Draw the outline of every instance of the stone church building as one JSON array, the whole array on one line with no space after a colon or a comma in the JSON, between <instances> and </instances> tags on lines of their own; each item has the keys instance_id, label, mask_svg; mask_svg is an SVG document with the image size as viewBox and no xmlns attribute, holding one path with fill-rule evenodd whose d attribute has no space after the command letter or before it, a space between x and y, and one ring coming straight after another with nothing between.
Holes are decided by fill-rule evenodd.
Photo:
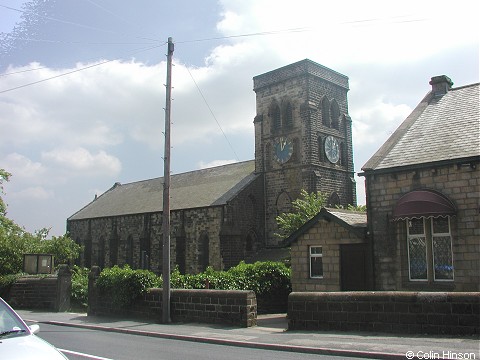
<instances>
[{"instance_id":1,"label":"stone church building","mask_svg":"<svg viewBox=\"0 0 480 360\"><path fill-rule=\"evenodd\" d=\"M347 93L349 89L347 77L310 60L306 59L254 77L254 90L256 94L256 115L253 121L255 132L255 159L248 161L174 175L171 176L171 235L171 267L177 266L182 273L197 273L210 266L220 270L235 266L242 260L269 258L283 243L274 235L278 230L275 218L280 214L290 210L292 200L298 198L302 189L311 192L320 191L329 195L329 205L356 205L352 140L352 126L348 111ZM133 268L143 268L162 273L162 217L163 177L126 184L118 183L67 219L67 231L76 242L85 247L79 263L84 266L98 265L102 267L128 264Z\"/></svg>"}]
</instances>

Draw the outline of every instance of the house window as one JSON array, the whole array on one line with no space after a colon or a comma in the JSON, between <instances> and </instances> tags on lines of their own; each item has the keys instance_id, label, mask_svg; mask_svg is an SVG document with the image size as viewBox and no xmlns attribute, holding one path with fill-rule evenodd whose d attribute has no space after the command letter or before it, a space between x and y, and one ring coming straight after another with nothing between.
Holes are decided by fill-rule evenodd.
<instances>
[{"instance_id":1,"label":"house window","mask_svg":"<svg viewBox=\"0 0 480 360\"><path fill-rule=\"evenodd\" d=\"M448 280L453 280L454 272L453 265L452 246L449 217L445 218L440 218L432 219L432 249L433 257L434 279L435 281Z\"/></svg>"},{"instance_id":2,"label":"house window","mask_svg":"<svg viewBox=\"0 0 480 360\"><path fill-rule=\"evenodd\" d=\"M419 219L412 219L407 221L408 243L409 276L410 280L428 280L427 254L426 237L425 233L424 218Z\"/></svg>"},{"instance_id":3,"label":"house window","mask_svg":"<svg viewBox=\"0 0 480 360\"><path fill-rule=\"evenodd\" d=\"M454 276L450 222L450 217L408 219L407 221L407 242L408 256L409 280L414 281L449 281L453 280Z\"/></svg>"},{"instance_id":4,"label":"house window","mask_svg":"<svg viewBox=\"0 0 480 360\"><path fill-rule=\"evenodd\" d=\"M322 247L320 246L312 246L309 248L310 268L310 278L323 278L323 260Z\"/></svg>"}]
</instances>

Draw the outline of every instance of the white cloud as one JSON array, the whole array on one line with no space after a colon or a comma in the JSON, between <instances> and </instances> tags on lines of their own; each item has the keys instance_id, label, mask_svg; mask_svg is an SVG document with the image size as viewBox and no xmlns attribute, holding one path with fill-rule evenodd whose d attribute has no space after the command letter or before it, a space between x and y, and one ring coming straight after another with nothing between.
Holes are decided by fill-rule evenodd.
<instances>
[{"instance_id":1,"label":"white cloud","mask_svg":"<svg viewBox=\"0 0 480 360\"><path fill-rule=\"evenodd\" d=\"M105 175L109 175L109 176L117 174L121 171L121 163L119 159L103 151L93 154L85 148L65 149L58 148L53 150L42 153L42 159L62 168L75 171L75 175Z\"/></svg>"},{"instance_id":2,"label":"white cloud","mask_svg":"<svg viewBox=\"0 0 480 360\"><path fill-rule=\"evenodd\" d=\"M27 182L32 181L37 182L42 179L46 172L45 168L40 162L36 162L23 155L16 153L12 153L1 159L1 167L5 169L5 170L13 175L12 180L19 181Z\"/></svg>"},{"instance_id":3,"label":"white cloud","mask_svg":"<svg viewBox=\"0 0 480 360\"><path fill-rule=\"evenodd\" d=\"M354 120L352 123L352 129L353 137L361 148L371 148L371 145L377 145L382 143L390 135L391 135L400 124L411 112L412 108L405 104L398 104L386 103L381 99L376 99L371 102L362 104L362 107L351 111L351 115Z\"/></svg>"},{"instance_id":4,"label":"white cloud","mask_svg":"<svg viewBox=\"0 0 480 360\"><path fill-rule=\"evenodd\" d=\"M28 187L16 192L13 192L10 197L16 201L21 200L25 200L29 201L33 200L38 201L42 201L54 198L54 193L52 190L48 190L43 187L38 186L36 187Z\"/></svg>"},{"instance_id":5,"label":"white cloud","mask_svg":"<svg viewBox=\"0 0 480 360\"><path fill-rule=\"evenodd\" d=\"M200 169L204 169L219 166L235 163L238 161L236 160L231 159L229 160L216 160L209 162L204 162L202 161L198 163L198 168Z\"/></svg>"},{"instance_id":6,"label":"white cloud","mask_svg":"<svg viewBox=\"0 0 480 360\"><path fill-rule=\"evenodd\" d=\"M225 10L219 29L226 35L265 33L273 34L280 30L288 30L275 35L241 38L234 38L234 42L258 42L265 53L255 53L257 60L266 55L272 59L279 59L286 64L293 59L310 58L337 69L341 66L354 63L405 64L439 54L451 48L453 44L479 43L478 26L480 8L479 4L464 0L457 4L430 0L421 2L410 0L394 3L377 0L338 2L299 0L294 3L284 1L262 0L239 1L222 0Z\"/></svg>"}]
</instances>

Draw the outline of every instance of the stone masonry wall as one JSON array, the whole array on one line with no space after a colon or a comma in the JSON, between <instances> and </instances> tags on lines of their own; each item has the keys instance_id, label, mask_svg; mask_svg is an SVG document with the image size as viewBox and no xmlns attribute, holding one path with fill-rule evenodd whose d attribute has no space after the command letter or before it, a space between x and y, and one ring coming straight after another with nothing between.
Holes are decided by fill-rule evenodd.
<instances>
[{"instance_id":1,"label":"stone masonry wall","mask_svg":"<svg viewBox=\"0 0 480 360\"><path fill-rule=\"evenodd\" d=\"M256 326L257 318L257 303L254 291L228 290L171 289L171 321L176 322L218 323L244 327ZM110 296L100 294L95 285L95 281L99 274L99 269L94 267L89 275L89 284L88 315L124 316L138 318L147 318L154 321L161 322L162 318L163 300L162 289L154 288L136 300L130 306L119 309L113 306Z\"/></svg>"},{"instance_id":2,"label":"stone masonry wall","mask_svg":"<svg viewBox=\"0 0 480 360\"><path fill-rule=\"evenodd\" d=\"M21 277L13 284L8 293L5 300L13 307L19 309L38 309L59 312L67 311L70 307L71 283L71 275L70 271L66 265L60 267L58 274L39 277L40 276L27 276Z\"/></svg>"},{"instance_id":3,"label":"stone masonry wall","mask_svg":"<svg viewBox=\"0 0 480 360\"><path fill-rule=\"evenodd\" d=\"M295 292L290 294L288 312L289 330L367 331L378 332L420 334L476 335L480 334L480 293L476 292L471 293L449 292L445 293L417 292Z\"/></svg>"},{"instance_id":4,"label":"stone masonry wall","mask_svg":"<svg viewBox=\"0 0 480 360\"><path fill-rule=\"evenodd\" d=\"M448 291L480 291L480 217L479 213L480 199L480 163L477 163L475 168L454 164L386 174L367 175L366 182L368 196L367 201L370 231L374 236L375 276L375 288L379 290ZM452 245L454 269L454 281L430 283L409 282L406 244L405 221L392 221L391 216L396 203L401 196L413 190L429 189L438 191L453 201L457 209L457 214L451 218Z\"/></svg>"},{"instance_id":5,"label":"stone masonry wall","mask_svg":"<svg viewBox=\"0 0 480 360\"><path fill-rule=\"evenodd\" d=\"M340 265L340 244L347 244L363 243L365 240L358 237L341 226L325 220L321 220L304 234L296 241L291 244L292 291L296 292L311 291L341 291ZM323 278L310 278L309 249L310 246L322 246Z\"/></svg>"},{"instance_id":6,"label":"stone masonry wall","mask_svg":"<svg viewBox=\"0 0 480 360\"><path fill-rule=\"evenodd\" d=\"M280 213L292 210L284 207L286 196L291 201L299 197L302 189L308 192L321 192L338 197L338 205L354 204L356 200L354 183L352 181L354 175L351 130L351 122L348 116L348 103L347 99L348 83L347 77L313 62L306 60L254 77L254 90L256 94L255 145L256 172L265 172L266 216L266 246L279 246L280 240L275 235L278 230L276 218ZM281 136L289 138L293 143L293 155L287 162L280 164L273 157L275 139ZM282 110L286 103L291 105L293 118L292 125L280 128L274 127L271 112L272 104L278 104ZM336 137L342 148L342 160L335 164L330 163L323 155L323 141L328 135ZM321 104L325 97L329 103L338 103L339 126L328 126L322 120Z\"/></svg>"},{"instance_id":7,"label":"stone masonry wall","mask_svg":"<svg viewBox=\"0 0 480 360\"><path fill-rule=\"evenodd\" d=\"M197 273L203 271L205 266L202 254L208 254L208 265L220 270L235 266L241 260L263 247L263 235L264 231L263 214L264 203L263 198L263 177L258 177L248 187L237 193L227 205L202 208L175 210L171 211L170 219L171 232L170 236L171 248L171 269L178 265L183 273ZM133 268L146 268L158 273L162 273L163 248L162 213L146 213L121 216L68 221L68 230L72 238L85 248L80 260L80 265L87 267L95 265L103 267L128 264ZM202 249L201 239L209 239L205 243L208 249ZM245 246L247 239L253 239L249 247Z\"/></svg>"}]
</instances>

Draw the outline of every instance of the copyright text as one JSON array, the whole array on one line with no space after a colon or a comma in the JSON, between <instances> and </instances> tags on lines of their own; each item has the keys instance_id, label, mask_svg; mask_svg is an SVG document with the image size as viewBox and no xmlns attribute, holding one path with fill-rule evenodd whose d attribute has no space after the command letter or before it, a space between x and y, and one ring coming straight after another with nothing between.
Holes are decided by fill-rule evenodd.
<instances>
[{"instance_id":1,"label":"copyright text","mask_svg":"<svg viewBox=\"0 0 480 360\"><path fill-rule=\"evenodd\" d=\"M476 359L476 354L471 352L470 353L466 352L467 353L448 351L437 352L433 351L416 351L418 352L410 351L406 351L406 358L410 360L413 359L462 359L460 360L467 359Z\"/></svg>"}]
</instances>

